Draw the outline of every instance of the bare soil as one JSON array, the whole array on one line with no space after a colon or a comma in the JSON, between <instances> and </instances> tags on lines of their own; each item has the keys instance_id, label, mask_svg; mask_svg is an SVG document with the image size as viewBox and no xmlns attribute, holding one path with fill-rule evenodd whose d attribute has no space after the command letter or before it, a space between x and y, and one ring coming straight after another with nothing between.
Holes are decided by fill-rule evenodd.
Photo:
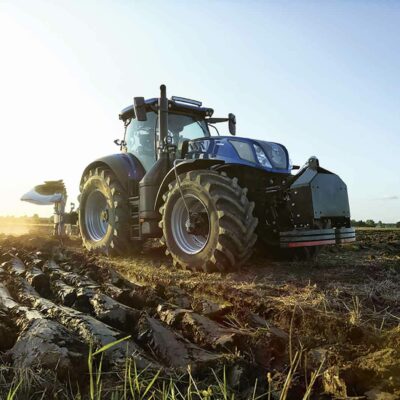
<instances>
[{"instance_id":1,"label":"bare soil","mask_svg":"<svg viewBox=\"0 0 400 400\"><path fill-rule=\"evenodd\" d=\"M148 243L140 254L127 258L108 258L87 253L81 248L79 239L62 243L42 233L14 236L0 235L0 355L4 366L15 370L28 368L45 374L47 370L55 371L57 380L79 388L83 395L87 389L87 360L89 344L95 349L129 335L128 339L105 352L103 370L110 373L110 384L117 385L118 375L113 378L111 373L121 371L127 356L135 360L138 369L161 372L162 377L183 376L188 368L196 380L205 387L225 369L228 385L238 398L251 398L257 378L257 393L279 399L287 389L287 398L299 399L312 387L310 398L344 398L395 399L400 397L400 230L374 230L358 230L358 242L349 246L324 248L313 263L278 261L258 251L241 271L225 274L209 274L176 269L157 243ZM0 399L4 395L0 378Z\"/></svg>"}]
</instances>

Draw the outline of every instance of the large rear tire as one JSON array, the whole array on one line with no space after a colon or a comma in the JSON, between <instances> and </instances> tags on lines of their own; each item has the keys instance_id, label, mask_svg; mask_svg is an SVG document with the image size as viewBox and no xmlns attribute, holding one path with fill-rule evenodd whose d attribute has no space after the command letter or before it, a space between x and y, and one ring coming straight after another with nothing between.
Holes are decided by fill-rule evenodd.
<instances>
[{"instance_id":1,"label":"large rear tire","mask_svg":"<svg viewBox=\"0 0 400 400\"><path fill-rule=\"evenodd\" d=\"M174 182L169 185L169 190L163 197L164 203L160 210L162 217L160 225L164 233L161 241L167 248L167 254L171 255L175 264L194 270L202 270L207 272L218 271L231 271L243 264L251 255L257 238L255 231L258 221L253 215L254 203L247 200L247 190L240 187L236 178L231 179L226 174L208 170L199 170L180 175L181 188L185 201L183 201L178 183ZM185 225L188 219L188 214L186 206L188 207L193 219L197 221L195 233L189 233Z\"/></svg>"},{"instance_id":2,"label":"large rear tire","mask_svg":"<svg viewBox=\"0 0 400 400\"><path fill-rule=\"evenodd\" d=\"M109 255L121 255L128 254L135 245L130 241L130 219L128 198L127 194L111 170L104 168L96 168L90 170L88 174L84 176L81 189L79 215L79 223L80 231L84 245L88 250Z\"/></svg>"}]
</instances>

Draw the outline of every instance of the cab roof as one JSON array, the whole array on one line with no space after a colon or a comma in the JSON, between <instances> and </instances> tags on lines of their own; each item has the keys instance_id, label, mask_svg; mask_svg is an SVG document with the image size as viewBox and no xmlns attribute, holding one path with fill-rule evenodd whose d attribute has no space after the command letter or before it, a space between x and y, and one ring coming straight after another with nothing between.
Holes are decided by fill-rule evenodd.
<instances>
[{"instance_id":1,"label":"cab roof","mask_svg":"<svg viewBox=\"0 0 400 400\"><path fill-rule=\"evenodd\" d=\"M169 107L169 112L176 112L185 114L196 115L203 118L212 116L214 111L212 108L204 107L187 103L172 99L168 99ZM133 105L130 105L122 110L119 115L119 119L124 121L130 118L135 118L135 114ZM147 111L157 111L158 98L145 99Z\"/></svg>"}]
</instances>

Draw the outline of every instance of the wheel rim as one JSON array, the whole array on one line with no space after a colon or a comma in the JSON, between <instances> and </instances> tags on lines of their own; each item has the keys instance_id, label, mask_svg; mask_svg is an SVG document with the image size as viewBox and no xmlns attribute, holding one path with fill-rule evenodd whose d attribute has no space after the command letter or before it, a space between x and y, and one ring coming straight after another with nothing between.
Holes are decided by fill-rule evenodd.
<instances>
[{"instance_id":1,"label":"wheel rim","mask_svg":"<svg viewBox=\"0 0 400 400\"><path fill-rule=\"evenodd\" d=\"M175 242L180 249L187 254L193 255L198 253L203 250L207 243L209 238L210 226L208 210L204 203L194 195L185 195L185 201L184 202L181 196L174 205L171 215L171 229ZM190 212L204 215L205 223L205 230L204 234L197 234L189 233L186 226L188 219L188 213L185 204L185 202Z\"/></svg>"},{"instance_id":2,"label":"wheel rim","mask_svg":"<svg viewBox=\"0 0 400 400\"><path fill-rule=\"evenodd\" d=\"M85 209L85 220L86 230L90 240L94 241L98 241L102 240L105 236L108 228L109 222L109 210L106 197L98 190L95 190L90 193L87 199Z\"/></svg>"}]
</instances>

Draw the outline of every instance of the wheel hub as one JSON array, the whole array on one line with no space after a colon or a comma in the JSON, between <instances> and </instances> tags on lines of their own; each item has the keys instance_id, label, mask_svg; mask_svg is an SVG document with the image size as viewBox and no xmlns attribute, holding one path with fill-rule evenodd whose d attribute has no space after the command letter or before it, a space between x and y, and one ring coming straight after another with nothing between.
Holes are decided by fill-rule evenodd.
<instances>
[{"instance_id":1,"label":"wheel hub","mask_svg":"<svg viewBox=\"0 0 400 400\"><path fill-rule=\"evenodd\" d=\"M185 202L181 197L176 201L171 214L171 228L173 237L178 247L184 252L191 255L199 253L205 247L208 242L210 227L209 217L207 209L205 205L197 196L190 194L185 194ZM187 208L190 210L188 214Z\"/></svg>"},{"instance_id":2,"label":"wheel hub","mask_svg":"<svg viewBox=\"0 0 400 400\"><path fill-rule=\"evenodd\" d=\"M109 210L106 197L104 195L100 190L94 190L88 195L85 206L85 226L88 237L93 241L98 241L102 240L105 236L107 232L109 223Z\"/></svg>"},{"instance_id":3,"label":"wheel hub","mask_svg":"<svg viewBox=\"0 0 400 400\"><path fill-rule=\"evenodd\" d=\"M201 235L206 236L208 233L208 217L207 213L202 212L204 213L191 213L189 214L189 218L187 219L185 224L186 230L189 234L196 235Z\"/></svg>"}]
</instances>

